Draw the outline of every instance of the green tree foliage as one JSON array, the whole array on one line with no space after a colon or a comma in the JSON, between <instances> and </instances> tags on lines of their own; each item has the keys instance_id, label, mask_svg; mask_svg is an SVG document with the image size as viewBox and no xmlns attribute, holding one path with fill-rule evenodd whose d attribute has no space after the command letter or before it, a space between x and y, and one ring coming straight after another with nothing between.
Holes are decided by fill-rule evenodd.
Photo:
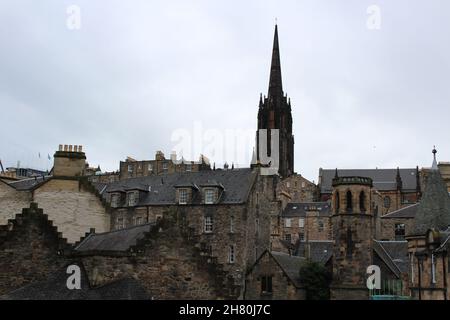
<instances>
[{"instance_id":1,"label":"green tree foliage","mask_svg":"<svg viewBox=\"0 0 450 320\"><path fill-rule=\"evenodd\" d=\"M328 300L330 296L329 286L331 281L331 275L326 268L322 265L318 263L312 262L305 262L300 269L299 273L301 282L304 286L306 291L306 300Z\"/></svg>"}]
</instances>

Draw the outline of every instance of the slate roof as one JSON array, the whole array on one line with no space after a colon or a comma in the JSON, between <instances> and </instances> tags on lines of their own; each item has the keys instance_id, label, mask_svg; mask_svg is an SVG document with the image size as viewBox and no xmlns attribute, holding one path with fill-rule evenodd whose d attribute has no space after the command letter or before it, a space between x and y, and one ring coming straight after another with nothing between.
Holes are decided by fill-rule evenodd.
<instances>
[{"instance_id":1,"label":"slate roof","mask_svg":"<svg viewBox=\"0 0 450 320\"><path fill-rule=\"evenodd\" d=\"M297 256L305 257L309 256L313 262L316 262L322 264L326 264L333 255L333 241L308 241L308 244L304 241L300 241L298 244L294 254Z\"/></svg>"},{"instance_id":2,"label":"slate roof","mask_svg":"<svg viewBox=\"0 0 450 320\"><path fill-rule=\"evenodd\" d=\"M331 205L327 202L307 202L303 203L288 203L282 213L282 217L305 217L309 207L315 207L319 213L319 216L330 216L331 212Z\"/></svg>"},{"instance_id":3,"label":"slate roof","mask_svg":"<svg viewBox=\"0 0 450 320\"><path fill-rule=\"evenodd\" d=\"M153 223L142 225L109 232L97 234L91 234L84 239L75 249L75 252L107 251L117 252L120 251L128 251L132 246L136 245L138 240L144 238L145 234L148 233L155 224Z\"/></svg>"},{"instance_id":4,"label":"slate roof","mask_svg":"<svg viewBox=\"0 0 450 320\"><path fill-rule=\"evenodd\" d=\"M373 184L376 189L381 191L392 190L396 190L397 186L396 181L397 169L338 169L338 177L353 176L368 177L373 180ZM403 169L399 169L402 180L402 185L404 190L416 190L417 183L416 172L416 168L407 168ZM320 189L321 193L332 193L332 180L335 176L335 169L321 169L321 178Z\"/></svg>"},{"instance_id":5,"label":"slate roof","mask_svg":"<svg viewBox=\"0 0 450 320\"><path fill-rule=\"evenodd\" d=\"M176 196L176 186L193 184L198 186L216 184L224 186L224 191L220 199L219 203L224 204L236 204L245 203L247 199L255 180L257 173L248 167L244 169L222 170L213 170L184 173L176 173L143 177L133 178L110 183L104 192L111 192L132 190L145 187L147 191L149 186L152 190L148 192L140 200L137 206L164 205L176 204L175 200Z\"/></svg>"},{"instance_id":6,"label":"slate roof","mask_svg":"<svg viewBox=\"0 0 450 320\"><path fill-rule=\"evenodd\" d=\"M117 280L99 287L91 288L87 277L83 267L81 267L81 290L72 290L68 289L66 284L68 276L66 272L66 267L51 275L47 280L33 283L20 288L0 297L0 300L140 300L151 299L148 294L138 281L132 278L125 278Z\"/></svg>"},{"instance_id":7,"label":"slate roof","mask_svg":"<svg viewBox=\"0 0 450 320\"><path fill-rule=\"evenodd\" d=\"M14 188L19 191L26 191L30 190L47 181L51 179L51 176L44 176L46 177L38 176L40 177L36 177L15 181L7 183Z\"/></svg>"},{"instance_id":8,"label":"slate roof","mask_svg":"<svg viewBox=\"0 0 450 320\"><path fill-rule=\"evenodd\" d=\"M397 218L415 218L418 208L419 203L415 203L417 204L410 205L406 207L396 210L385 215L381 217L382 219Z\"/></svg>"},{"instance_id":9,"label":"slate roof","mask_svg":"<svg viewBox=\"0 0 450 320\"><path fill-rule=\"evenodd\" d=\"M297 288L301 286L299 276L300 267L306 260L304 257L294 256L279 252L273 251L269 253L272 254L271 255L293 283L294 283Z\"/></svg>"},{"instance_id":10,"label":"slate roof","mask_svg":"<svg viewBox=\"0 0 450 320\"><path fill-rule=\"evenodd\" d=\"M419 204L415 218L414 226L411 234L420 235L424 235L428 230L433 228L438 231L445 230L450 226L450 197L445 183L443 180L437 165L435 169L431 169L426 180L425 187L422 198Z\"/></svg>"},{"instance_id":11,"label":"slate roof","mask_svg":"<svg viewBox=\"0 0 450 320\"><path fill-rule=\"evenodd\" d=\"M394 273L398 277L400 277L400 273L404 273L408 272L408 246L407 241L383 241L373 240L373 249L377 254L386 264Z\"/></svg>"}]
</instances>

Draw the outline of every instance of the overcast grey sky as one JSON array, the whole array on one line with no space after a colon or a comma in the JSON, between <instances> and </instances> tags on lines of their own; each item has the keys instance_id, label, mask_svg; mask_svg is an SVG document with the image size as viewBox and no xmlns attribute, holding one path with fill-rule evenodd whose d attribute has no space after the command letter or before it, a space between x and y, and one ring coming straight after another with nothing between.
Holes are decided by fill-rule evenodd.
<instances>
[{"instance_id":1,"label":"overcast grey sky","mask_svg":"<svg viewBox=\"0 0 450 320\"><path fill-rule=\"evenodd\" d=\"M284 90L292 99L295 142L295 170L316 182L319 168L357 168L430 166L432 145L437 144L439 161L449 161L450 115L450 2L446 0L414 1L408 0L370 1L360 0L260 1L183 1L0 0L0 157L6 166L14 166L20 159L21 165L47 169L47 154L52 155L59 144L80 144L84 146L90 164L106 170L116 170L120 161L129 156L139 159L152 159L156 150L162 150L168 155L177 146L171 136L182 129L193 132L196 124L206 130L240 130L255 131L259 94L267 92L275 17L278 21ZM205 154L218 164L235 161L235 153L249 155L252 147L226 146L214 156L210 145ZM72 30L67 25L67 7L74 4L81 9L81 28ZM367 7L377 5L381 11L380 29L369 29Z\"/></svg>"}]
</instances>

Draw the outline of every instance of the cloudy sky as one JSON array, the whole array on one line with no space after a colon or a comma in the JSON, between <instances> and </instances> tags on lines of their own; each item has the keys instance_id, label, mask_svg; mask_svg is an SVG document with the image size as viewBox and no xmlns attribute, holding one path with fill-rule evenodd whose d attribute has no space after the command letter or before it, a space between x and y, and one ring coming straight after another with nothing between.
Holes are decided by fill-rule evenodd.
<instances>
[{"instance_id":1,"label":"cloudy sky","mask_svg":"<svg viewBox=\"0 0 450 320\"><path fill-rule=\"evenodd\" d=\"M450 161L450 41L450 2L446 0L379 0L207 1L31 0L0 0L0 158L6 166L15 166L19 160L22 167L52 168L46 154L52 155L59 144L82 144L92 167L100 165L103 170L117 170L120 161L129 156L138 159L152 159L156 150L162 150L168 155L173 150L182 151L184 156L197 159L201 151L220 166L225 160L247 166L250 159L260 92L267 93L275 17L278 21L284 90L292 99L295 142L295 170L316 182L319 168L365 168L430 166L431 150L435 143L440 161Z\"/></svg>"}]
</instances>

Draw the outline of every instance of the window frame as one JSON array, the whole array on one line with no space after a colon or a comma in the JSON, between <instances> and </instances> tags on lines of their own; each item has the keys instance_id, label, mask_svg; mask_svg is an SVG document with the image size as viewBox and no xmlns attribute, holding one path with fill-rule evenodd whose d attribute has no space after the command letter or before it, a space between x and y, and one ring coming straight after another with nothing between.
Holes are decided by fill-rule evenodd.
<instances>
[{"instance_id":1,"label":"window frame","mask_svg":"<svg viewBox=\"0 0 450 320\"><path fill-rule=\"evenodd\" d=\"M231 245L229 245L228 256L228 263L231 264L235 264L236 262L236 254L235 245L233 244Z\"/></svg>"},{"instance_id":2,"label":"window frame","mask_svg":"<svg viewBox=\"0 0 450 320\"><path fill-rule=\"evenodd\" d=\"M215 204L217 201L216 190L213 188L205 188L204 191L204 203L207 204ZM212 200L210 200L208 199L208 195L212 195Z\"/></svg>"},{"instance_id":3,"label":"window frame","mask_svg":"<svg viewBox=\"0 0 450 320\"><path fill-rule=\"evenodd\" d=\"M261 276L261 295L269 295L273 294L273 276L269 275L271 276L265 275L267 276Z\"/></svg>"},{"instance_id":4,"label":"window frame","mask_svg":"<svg viewBox=\"0 0 450 320\"><path fill-rule=\"evenodd\" d=\"M179 190L178 188L178 202L180 205L184 205L188 204L189 198L189 194L188 189L184 188L180 188ZM183 202L182 199L183 198L185 198ZM183 197L182 196L183 194Z\"/></svg>"},{"instance_id":5,"label":"window frame","mask_svg":"<svg viewBox=\"0 0 450 320\"><path fill-rule=\"evenodd\" d=\"M213 233L213 227L214 223L213 218L211 215L206 215L204 218L204 229L203 227L204 233Z\"/></svg>"}]
</instances>

